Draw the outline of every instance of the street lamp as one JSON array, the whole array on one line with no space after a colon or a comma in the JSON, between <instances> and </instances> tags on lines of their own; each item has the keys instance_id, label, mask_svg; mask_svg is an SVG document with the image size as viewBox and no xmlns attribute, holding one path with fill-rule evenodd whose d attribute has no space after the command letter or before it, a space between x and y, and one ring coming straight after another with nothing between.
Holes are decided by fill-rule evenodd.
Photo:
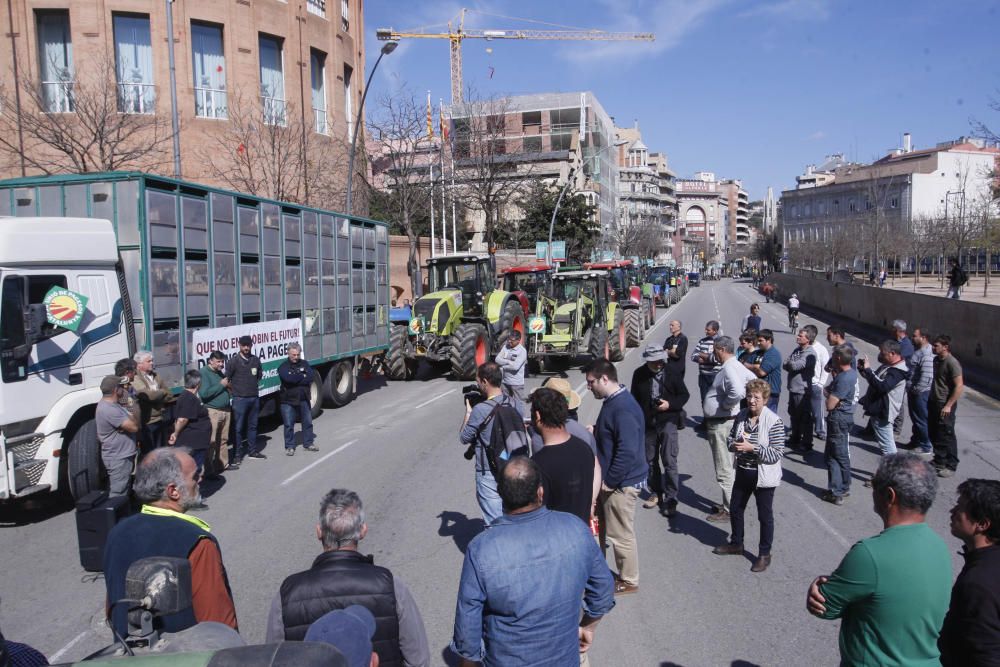
<instances>
[{"instance_id":1,"label":"street lamp","mask_svg":"<svg viewBox=\"0 0 1000 667\"><path fill-rule=\"evenodd\" d=\"M373 77L381 60L384 56L393 52L398 45L398 42L390 40L384 44L367 80L365 86L356 117L352 135L352 139L349 153L348 170L348 176L345 207L347 214L352 214L352 198L354 167L357 140L360 127L362 120L364 104Z\"/></svg>"}]
</instances>

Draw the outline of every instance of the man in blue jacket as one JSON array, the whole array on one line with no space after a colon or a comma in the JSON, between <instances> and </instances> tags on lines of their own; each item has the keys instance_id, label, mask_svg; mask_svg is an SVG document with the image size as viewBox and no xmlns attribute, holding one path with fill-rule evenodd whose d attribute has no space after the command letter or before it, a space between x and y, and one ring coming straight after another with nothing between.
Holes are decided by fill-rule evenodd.
<instances>
[{"instance_id":1,"label":"man in blue jacket","mask_svg":"<svg viewBox=\"0 0 1000 667\"><path fill-rule=\"evenodd\" d=\"M314 372L309 363L301 358L302 351L299 343L291 343L288 347L288 359L279 366L278 374L281 381L280 394L280 407L284 430L284 443L287 456L294 455L296 447L294 433L294 428L297 417L301 422L302 426L301 432L303 449L314 452L319 450L314 443L315 437L313 432L311 412L311 386L313 382Z\"/></svg>"},{"instance_id":2,"label":"man in blue jacket","mask_svg":"<svg viewBox=\"0 0 1000 667\"><path fill-rule=\"evenodd\" d=\"M604 359L597 359L586 369L586 382L595 397L604 401L594 429L603 480L598 500L597 514L600 524L600 537L603 550L611 545L618 570L618 581L615 588L616 593L623 594L638 592L638 554L634 526L634 516L638 497L648 474L648 466L645 455L645 421L642 409L635 399L619 381L615 365Z\"/></svg>"}]
</instances>

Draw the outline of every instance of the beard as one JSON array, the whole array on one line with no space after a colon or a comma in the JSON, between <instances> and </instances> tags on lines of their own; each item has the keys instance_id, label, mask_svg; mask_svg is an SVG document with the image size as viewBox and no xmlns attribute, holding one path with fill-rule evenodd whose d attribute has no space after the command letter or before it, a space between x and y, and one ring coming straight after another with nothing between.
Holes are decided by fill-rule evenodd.
<instances>
[{"instance_id":1,"label":"beard","mask_svg":"<svg viewBox=\"0 0 1000 667\"><path fill-rule=\"evenodd\" d=\"M201 505L203 501L199 485L195 484L193 491L189 492L185 490L179 501L181 508L185 512L194 507Z\"/></svg>"}]
</instances>

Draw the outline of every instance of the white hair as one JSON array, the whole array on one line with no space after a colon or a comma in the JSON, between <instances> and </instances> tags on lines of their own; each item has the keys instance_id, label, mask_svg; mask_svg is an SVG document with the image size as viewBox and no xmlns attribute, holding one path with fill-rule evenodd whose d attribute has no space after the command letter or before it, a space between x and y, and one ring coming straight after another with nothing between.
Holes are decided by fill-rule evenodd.
<instances>
[{"instance_id":1,"label":"white hair","mask_svg":"<svg viewBox=\"0 0 1000 667\"><path fill-rule=\"evenodd\" d=\"M140 363L147 359L152 359L154 355L152 352L145 350L140 350L133 355L133 362Z\"/></svg>"}]
</instances>

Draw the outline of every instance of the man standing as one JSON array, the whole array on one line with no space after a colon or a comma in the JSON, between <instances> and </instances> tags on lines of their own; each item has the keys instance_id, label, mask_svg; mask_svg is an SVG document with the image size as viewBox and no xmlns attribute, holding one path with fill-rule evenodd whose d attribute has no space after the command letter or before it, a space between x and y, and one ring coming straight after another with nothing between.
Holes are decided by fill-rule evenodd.
<instances>
[{"instance_id":1,"label":"man standing","mask_svg":"<svg viewBox=\"0 0 1000 667\"><path fill-rule=\"evenodd\" d=\"M881 343L878 359L881 364L875 371L871 369L867 357L863 357L858 364L859 374L867 380L868 386L865 396L859 401L867 415L871 417L871 423L875 436L884 456L897 452L892 427L896 415L901 408L906 383L909 373L899 351L899 344L893 340L888 340Z\"/></svg>"},{"instance_id":2,"label":"man standing","mask_svg":"<svg viewBox=\"0 0 1000 667\"><path fill-rule=\"evenodd\" d=\"M827 342L829 343L831 350L836 347L842 345L848 346L853 352L853 359L852 368L857 369L858 353L854 345L846 339L846 333L843 328L836 326L829 326L826 332Z\"/></svg>"},{"instance_id":3,"label":"man standing","mask_svg":"<svg viewBox=\"0 0 1000 667\"><path fill-rule=\"evenodd\" d=\"M728 437L734 421L740 409L740 403L745 396L747 384L755 375L735 360L735 348L733 340L727 336L721 336L714 340L714 355L720 363L720 370L706 394L703 405L707 428L707 437L711 449L717 481L722 491L722 504L706 519L713 522L730 522L730 502L735 475L732 455L728 447Z\"/></svg>"},{"instance_id":4,"label":"man standing","mask_svg":"<svg viewBox=\"0 0 1000 667\"><path fill-rule=\"evenodd\" d=\"M799 329L796 340L798 347L790 354L783 367L787 372L787 386L789 395L788 410L791 429L788 442L790 448L794 451L801 453L812 451L812 408L811 397L813 385L812 381L815 374L817 357L812 345L815 337L804 327Z\"/></svg>"},{"instance_id":5,"label":"man standing","mask_svg":"<svg viewBox=\"0 0 1000 667\"><path fill-rule=\"evenodd\" d=\"M487 530L476 536L466 550L458 594L451 650L463 659L463 667L481 663L488 667L511 665L579 665L592 644L597 623L615 606L612 575L590 532L579 520L565 513L552 511L543 506L543 490L539 468L531 459L516 456L503 468L500 488L505 514Z\"/></svg>"},{"instance_id":6,"label":"man standing","mask_svg":"<svg viewBox=\"0 0 1000 667\"><path fill-rule=\"evenodd\" d=\"M286 455L293 456L296 449L294 431L296 419L302 423L301 433L303 449L312 452L320 451L314 443L315 439L312 425L311 406L311 389L314 379L314 371L308 362L301 358L303 348L297 343L293 342L288 345L288 358L278 367L278 374L281 382L280 393L280 407L283 424L284 443Z\"/></svg>"},{"instance_id":7,"label":"man standing","mask_svg":"<svg viewBox=\"0 0 1000 667\"><path fill-rule=\"evenodd\" d=\"M929 337L923 329L915 327L912 337L915 350L908 365L911 375L907 383L908 410L911 422L911 437L908 448L917 450L919 454L929 460L933 457L933 450L928 431L928 404L933 381L934 356Z\"/></svg>"},{"instance_id":8,"label":"man standing","mask_svg":"<svg viewBox=\"0 0 1000 667\"><path fill-rule=\"evenodd\" d=\"M239 352L226 363L225 379L229 381L229 387L232 393L232 406L235 425L235 462L238 466L246 456L251 459L267 459L265 455L257 449L257 431L259 407L259 384L262 379L262 370L259 358L251 352L253 341L249 335L239 337Z\"/></svg>"},{"instance_id":9,"label":"man standing","mask_svg":"<svg viewBox=\"0 0 1000 667\"><path fill-rule=\"evenodd\" d=\"M667 358L666 367L667 371L678 376L683 379L685 374L688 344L688 338L682 331L682 322L679 320L673 320L668 323L670 335L664 343L663 347L666 352Z\"/></svg>"},{"instance_id":10,"label":"man standing","mask_svg":"<svg viewBox=\"0 0 1000 667\"><path fill-rule=\"evenodd\" d=\"M822 441L826 440L825 398L824 389L830 378L830 373L826 369L831 357L830 352L820 343L815 342L818 335L818 328L811 324L803 326L809 333L813 342L811 347L816 355L816 363L812 381L810 397L814 431L815 437Z\"/></svg>"},{"instance_id":11,"label":"man standing","mask_svg":"<svg viewBox=\"0 0 1000 667\"><path fill-rule=\"evenodd\" d=\"M645 431L643 411L634 398L618 380L617 370L611 362L598 358L586 369L586 381L595 398L604 400L594 430L603 479L598 502L598 515L600 526L600 542L604 551L610 543L618 571L618 580L614 588L617 595L638 592L639 569L638 564L638 552L634 527L635 505L648 473L648 466L645 459Z\"/></svg>"},{"instance_id":12,"label":"man standing","mask_svg":"<svg viewBox=\"0 0 1000 667\"><path fill-rule=\"evenodd\" d=\"M160 630L174 633L205 621L219 622L238 630L234 604L219 545L206 522L187 514L188 510L201 502L195 461L184 448L171 447L154 450L141 461L136 474L135 494L144 504L139 514L132 515L116 525L109 534L105 550L104 568L109 605L125 597L127 569L137 560L153 556L164 556L188 559L191 563L192 589L192 608L156 619ZM123 638L128 632L127 605L118 604L111 609L110 623Z\"/></svg>"},{"instance_id":13,"label":"man standing","mask_svg":"<svg viewBox=\"0 0 1000 667\"><path fill-rule=\"evenodd\" d=\"M952 354L950 346L951 336L940 335L935 338L933 349L935 355L932 390L928 402L928 429L934 452L934 465L940 477L952 477L959 463L955 428L957 403L964 391L964 380L961 366Z\"/></svg>"},{"instance_id":14,"label":"man standing","mask_svg":"<svg viewBox=\"0 0 1000 667\"><path fill-rule=\"evenodd\" d=\"M950 552L943 541L924 521L935 497L937 481L930 465L909 453L884 456L873 479L872 492L875 511L883 521L884 529L879 535L862 540L853 546L832 575L816 577L808 590L807 611L824 619L842 619L839 642L842 665L938 665L939 654L937 639L947 608L952 578Z\"/></svg>"},{"instance_id":15,"label":"man standing","mask_svg":"<svg viewBox=\"0 0 1000 667\"><path fill-rule=\"evenodd\" d=\"M705 336L700 339L691 357L692 361L697 362L699 370L698 383L701 401L703 402L710 386L721 368L721 364L714 355L714 341L718 337L720 326L718 321L713 320L706 323L705 328Z\"/></svg>"},{"instance_id":16,"label":"man standing","mask_svg":"<svg viewBox=\"0 0 1000 667\"><path fill-rule=\"evenodd\" d=\"M376 628L372 639L379 666L426 666L430 664L428 642L421 614L409 589L387 569L374 564L373 557L361 554L358 550L359 542L367 536L368 528L361 499L355 492L344 489L333 489L321 500L319 520L315 528L316 537L324 549L309 569L286 577L272 602L267 620L266 643L304 640L309 626L330 611L358 604L366 608L374 615Z\"/></svg>"},{"instance_id":17,"label":"man standing","mask_svg":"<svg viewBox=\"0 0 1000 667\"><path fill-rule=\"evenodd\" d=\"M133 388L139 404L142 422L140 440L143 444L144 453L163 446L168 435L164 426L164 411L168 403L172 402L173 398L168 388L164 387L154 369L154 361L152 352L143 350L136 353L133 358L136 366L133 382Z\"/></svg>"},{"instance_id":18,"label":"man standing","mask_svg":"<svg viewBox=\"0 0 1000 667\"><path fill-rule=\"evenodd\" d=\"M781 389L781 375L782 361L780 353L774 346L772 329L763 329L757 333L758 354L755 358L743 363L744 367L751 371L758 378L765 379L769 384L771 391L767 404L769 409L777 413Z\"/></svg>"},{"instance_id":19,"label":"man standing","mask_svg":"<svg viewBox=\"0 0 1000 667\"><path fill-rule=\"evenodd\" d=\"M185 388L178 398L172 430L167 442L171 447L178 446L187 448L197 467L196 475L200 481L205 465L211 437L211 425L209 415L198 394L201 382L200 371L188 370L184 376ZM196 509L204 509L205 505L199 505Z\"/></svg>"},{"instance_id":20,"label":"man standing","mask_svg":"<svg viewBox=\"0 0 1000 667\"><path fill-rule=\"evenodd\" d=\"M842 505L845 497L849 495L851 483L851 465L849 447L849 438L853 420L853 414L857 381L857 373L852 367L854 360L853 348L842 345L834 348L831 360L832 368L831 375L833 379L829 387L822 392L825 398L827 411L827 433L824 456L828 472L828 490L821 498L836 505Z\"/></svg>"},{"instance_id":21,"label":"man standing","mask_svg":"<svg viewBox=\"0 0 1000 667\"><path fill-rule=\"evenodd\" d=\"M892 337L900 344L900 353L908 369L912 369L911 359L915 351L915 347L913 342L907 335L907 323L903 320L897 319L892 322ZM893 423L893 432L896 437L901 435L903 424L903 410L900 410Z\"/></svg>"},{"instance_id":22,"label":"man standing","mask_svg":"<svg viewBox=\"0 0 1000 667\"><path fill-rule=\"evenodd\" d=\"M506 343L497 355L495 361L503 372L502 388L504 393L522 403L527 399L524 393L525 367L527 359L526 349L521 344L521 333L516 330L511 330Z\"/></svg>"},{"instance_id":23,"label":"man standing","mask_svg":"<svg viewBox=\"0 0 1000 667\"><path fill-rule=\"evenodd\" d=\"M681 377L667 370L666 355L663 349L656 345L650 345L643 351L643 358L646 363L634 371L630 391L643 410L645 421L645 453L649 471L647 485L652 494L642 506L647 509L659 506L661 512L670 517L676 516L679 481L677 462L679 451L678 427L683 419L683 407L689 399L689 393Z\"/></svg>"},{"instance_id":24,"label":"man standing","mask_svg":"<svg viewBox=\"0 0 1000 667\"><path fill-rule=\"evenodd\" d=\"M952 257L949 261L950 268L948 276L949 286L947 291L946 298L960 299L961 288L968 282L968 277L964 270L959 265L956 259Z\"/></svg>"},{"instance_id":25,"label":"man standing","mask_svg":"<svg viewBox=\"0 0 1000 667\"><path fill-rule=\"evenodd\" d=\"M1000 480L968 479L958 486L958 499L951 511L951 534L963 541L963 555L965 562L952 590L950 607L945 618L938 643L941 653L941 662L944 667L984 667L997 665L1000 660Z\"/></svg>"},{"instance_id":26,"label":"man standing","mask_svg":"<svg viewBox=\"0 0 1000 667\"><path fill-rule=\"evenodd\" d=\"M235 470L239 468L238 464L229 462L229 434L231 419L229 380L225 379L222 372L225 362L225 356L220 350L213 350L206 361L206 365L200 368L201 382L199 389L199 395L208 411L211 427L210 444L206 463L207 477L214 477L224 470Z\"/></svg>"},{"instance_id":27,"label":"man standing","mask_svg":"<svg viewBox=\"0 0 1000 667\"><path fill-rule=\"evenodd\" d=\"M97 433L101 448L101 458L108 473L110 489L109 496L127 496L131 487L132 475L136 454L136 435L140 429L132 414L122 403L126 388L127 379L110 375L103 378L100 385L102 396L96 407L95 418Z\"/></svg>"}]
</instances>

